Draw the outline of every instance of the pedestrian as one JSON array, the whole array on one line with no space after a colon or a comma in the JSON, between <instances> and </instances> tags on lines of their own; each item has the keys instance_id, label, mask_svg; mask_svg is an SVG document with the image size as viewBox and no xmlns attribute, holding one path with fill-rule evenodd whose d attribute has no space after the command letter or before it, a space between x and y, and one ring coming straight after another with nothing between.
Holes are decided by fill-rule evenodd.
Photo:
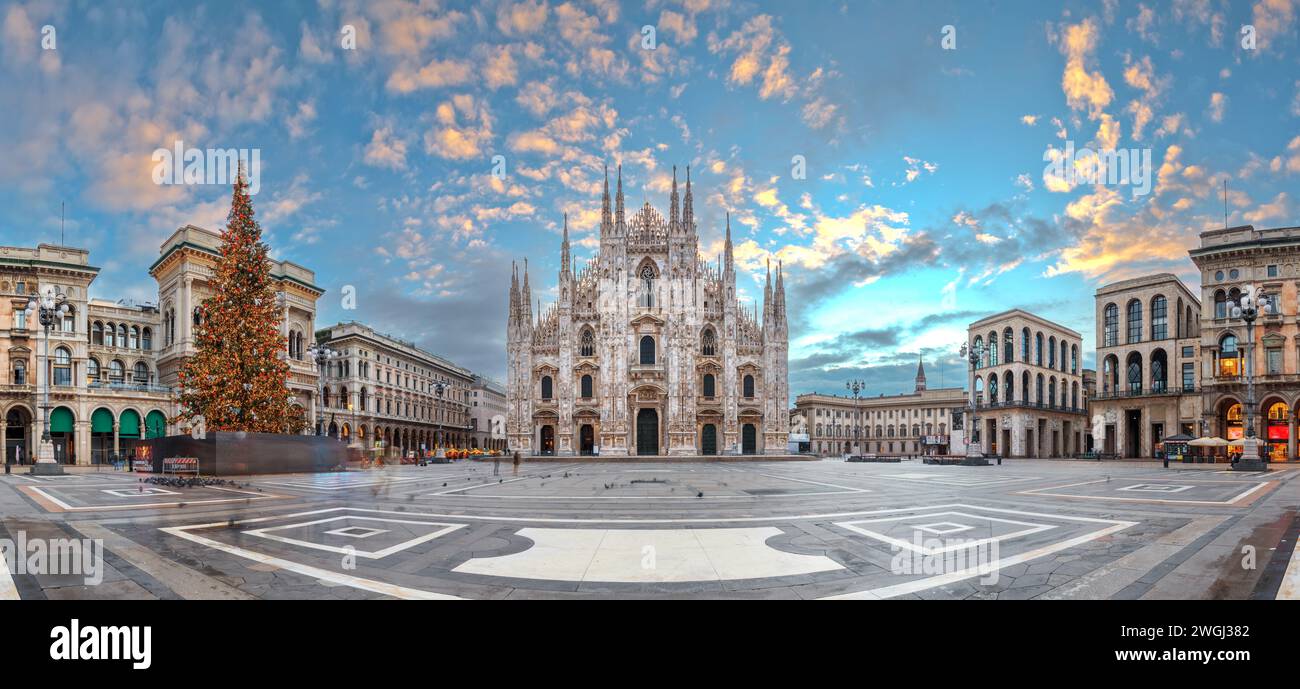
<instances>
[{"instance_id":1,"label":"pedestrian","mask_svg":"<svg viewBox=\"0 0 1300 689\"><path fill-rule=\"evenodd\" d=\"M513 471L515 476L519 475L518 474L519 468L521 460L520 453L516 450L513 455Z\"/></svg>"},{"instance_id":2,"label":"pedestrian","mask_svg":"<svg viewBox=\"0 0 1300 689\"><path fill-rule=\"evenodd\" d=\"M494 467L493 476L496 477L500 475L499 471L500 459L500 455L494 455L494 460L493 465Z\"/></svg>"},{"instance_id":3,"label":"pedestrian","mask_svg":"<svg viewBox=\"0 0 1300 689\"><path fill-rule=\"evenodd\" d=\"M24 463L23 456L24 448L21 446L17 446L15 449L15 463L21 465Z\"/></svg>"}]
</instances>

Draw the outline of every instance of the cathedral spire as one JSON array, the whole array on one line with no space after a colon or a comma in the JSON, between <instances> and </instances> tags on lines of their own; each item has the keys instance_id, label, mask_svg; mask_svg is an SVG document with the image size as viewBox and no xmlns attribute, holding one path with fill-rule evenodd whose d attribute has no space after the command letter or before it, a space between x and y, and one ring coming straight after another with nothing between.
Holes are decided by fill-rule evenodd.
<instances>
[{"instance_id":1,"label":"cathedral spire","mask_svg":"<svg viewBox=\"0 0 1300 689\"><path fill-rule=\"evenodd\" d=\"M533 322L532 305L532 296L529 282L528 265L528 258L524 259L524 273L521 297L524 319L531 328Z\"/></svg>"},{"instance_id":2,"label":"cathedral spire","mask_svg":"<svg viewBox=\"0 0 1300 689\"><path fill-rule=\"evenodd\" d=\"M918 367L915 381L916 387L916 391L919 392L926 390L926 377L923 365L923 355L918 354Z\"/></svg>"},{"instance_id":3,"label":"cathedral spire","mask_svg":"<svg viewBox=\"0 0 1300 689\"><path fill-rule=\"evenodd\" d=\"M682 223L684 231L693 234L694 230L693 203L690 174L690 166L688 165L686 169L686 183L685 194L683 202L683 216Z\"/></svg>"},{"instance_id":4,"label":"cathedral spire","mask_svg":"<svg viewBox=\"0 0 1300 689\"><path fill-rule=\"evenodd\" d=\"M725 246L725 267L728 273L732 272L733 262L733 248L729 218L729 211L726 215Z\"/></svg>"},{"instance_id":5,"label":"cathedral spire","mask_svg":"<svg viewBox=\"0 0 1300 689\"><path fill-rule=\"evenodd\" d=\"M509 295L510 301L509 316L509 320L512 325L518 317L520 306L520 296L518 275L518 271L516 262L512 261L512 276Z\"/></svg>"},{"instance_id":6,"label":"cathedral spire","mask_svg":"<svg viewBox=\"0 0 1300 689\"><path fill-rule=\"evenodd\" d=\"M602 236L608 232L611 228L612 222L610 192L608 174L608 166L604 166L604 187L602 201L601 230Z\"/></svg>"},{"instance_id":7,"label":"cathedral spire","mask_svg":"<svg viewBox=\"0 0 1300 689\"><path fill-rule=\"evenodd\" d=\"M625 231L624 196L621 175L621 163L617 168L617 188L616 199L615 222L616 232L622 235Z\"/></svg>"},{"instance_id":8,"label":"cathedral spire","mask_svg":"<svg viewBox=\"0 0 1300 689\"><path fill-rule=\"evenodd\" d=\"M566 275L570 272L571 268L570 248L569 235L567 221L567 213L564 213L563 228L563 236L561 249L562 253L561 260L561 271L562 275Z\"/></svg>"},{"instance_id":9,"label":"cathedral spire","mask_svg":"<svg viewBox=\"0 0 1300 689\"><path fill-rule=\"evenodd\" d=\"M670 230L675 231L679 229L679 199L677 183L677 168L675 164L673 168L671 196L670 197L670 213L669 222Z\"/></svg>"}]
</instances>

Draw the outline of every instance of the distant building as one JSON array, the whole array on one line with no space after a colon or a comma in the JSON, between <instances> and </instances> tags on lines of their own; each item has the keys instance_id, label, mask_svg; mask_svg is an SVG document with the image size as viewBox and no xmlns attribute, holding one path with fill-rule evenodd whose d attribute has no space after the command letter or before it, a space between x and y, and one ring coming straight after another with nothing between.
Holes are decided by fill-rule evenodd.
<instances>
[{"instance_id":1,"label":"distant building","mask_svg":"<svg viewBox=\"0 0 1300 689\"><path fill-rule=\"evenodd\" d=\"M476 374L470 388L470 428L471 434L470 447L475 448L507 450L507 440L505 436L505 421L508 410L505 388L499 383Z\"/></svg>"},{"instance_id":2,"label":"distant building","mask_svg":"<svg viewBox=\"0 0 1300 689\"><path fill-rule=\"evenodd\" d=\"M350 442L359 442L369 449L380 448L390 455L399 455L409 450L430 450L440 447L470 448L472 438L468 396L475 376L472 372L410 343L378 332L366 325L356 322L344 322L316 331L315 340L342 355L327 365L324 371L320 421L323 433Z\"/></svg>"},{"instance_id":3,"label":"distant building","mask_svg":"<svg viewBox=\"0 0 1300 689\"><path fill-rule=\"evenodd\" d=\"M961 444L960 413L966 398L962 388L928 388L923 363L918 362L914 392L854 399L849 396L814 393L798 395L791 418L801 418L800 425L807 429L811 452L825 456L877 454L882 455L950 454L955 443Z\"/></svg>"},{"instance_id":4,"label":"distant building","mask_svg":"<svg viewBox=\"0 0 1300 689\"><path fill-rule=\"evenodd\" d=\"M1014 457L1066 457L1083 451L1087 415L1082 388L1082 336L1075 331L1021 309L1013 309L976 321L968 327L969 346L983 351L983 358L969 375L969 384L974 391L978 424L968 424L985 453Z\"/></svg>"}]
</instances>

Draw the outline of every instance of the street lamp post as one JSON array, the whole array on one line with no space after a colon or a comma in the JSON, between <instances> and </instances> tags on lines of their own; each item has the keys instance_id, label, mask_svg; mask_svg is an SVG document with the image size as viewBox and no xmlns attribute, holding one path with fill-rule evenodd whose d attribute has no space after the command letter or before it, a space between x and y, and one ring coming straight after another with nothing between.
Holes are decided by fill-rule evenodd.
<instances>
[{"instance_id":1,"label":"street lamp post","mask_svg":"<svg viewBox=\"0 0 1300 689\"><path fill-rule=\"evenodd\" d=\"M328 364L340 357L340 353L319 342L314 342L307 350L308 355L313 359L317 366L318 372L318 388L316 422L316 435L321 436L325 434L325 430L322 415L322 410L324 399L325 378Z\"/></svg>"},{"instance_id":2,"label":"street lamp post","mask_svg":"<svg viewBox=\"0 0 1300 689\"><path fill-rule=\"evenodd\" d=\"M37 454L38 458L31 471L33 475L59 475L64 473L61 466L55 459L50 426L50 406L49 397L53 368L49 362L49 335L55 324L61 321L69 309L65 295L49 285L42 292L39 298L30 299L25 309L27 320L38 319L44 331L44 384L42 411L42 432ZM46 454L46 444L50 446Z\"/></svg>"},{"instance_id":3,"label":"street lamp post","mask_svg":"<svg viewBox=\"0 0 1300 689\"><path fill-rule=\"evenodd\" d=\"M443 458L447 455L443 445L447 438L442 437L443 431L443 425L440 419L435 419L436 430L435 433L435 439L441 438L442 443L435 440L436 451L434 455L438 458ZM440 381L434 383L433 387L438 400L435 415L441 410L443 396L446 387L444 383Z\"/></svg>"},{"instance_id":4,"label":"street lamp post","mask_svg":"<svg viewBox=\"0 0 1300 689\"><path fill-rule=\"evenodd\" d=\"M989 464L988 460L983 456L982 442L978 445L974 442L979 426L978 408L975 394L974 373L983 357L985 352L983 343L970 346L963 341L958 351L959 355L968 361L971 374L969 378L970 390L969 397L970 417L970 425L966 445L966 457L962 463L969 466L985 466Z\"/></svg>"},{"instance_id":5,"label":"street lamp post","mask_svg":"<svg viewBox=\"0 0 1300 689\"><path fill-rule=\"evenodd\" d=\"M854 451L860 451L860 438L859 440L861 422L859 401L861 392L865 390L865 381L856 379L846 382L846 389L851 393L854 400Z\"/></svg>"},{"instance_id":6,"label":"street lamp post","mask_svg":"<svg viewBox=\"0 0 1300 689\"><path fill-rule=\"evenodd\" d=\"M1242 453L1237 462L1230 467L1233 471L1268 471L1267 463L1259 453L1259 441L1256 436L1255 427L1255 347L1254 324L1261 311L1265 314L1271 314L1273 310L1272 303L1265 295L1257 293L1256 288L1251 285L1241 299L1240 306L1233 305L1232 315L1245 321L1247 330L1246 369L1247 391L1245 418L1246 429L1242 441Z\"/></svg>"}]
</instances>

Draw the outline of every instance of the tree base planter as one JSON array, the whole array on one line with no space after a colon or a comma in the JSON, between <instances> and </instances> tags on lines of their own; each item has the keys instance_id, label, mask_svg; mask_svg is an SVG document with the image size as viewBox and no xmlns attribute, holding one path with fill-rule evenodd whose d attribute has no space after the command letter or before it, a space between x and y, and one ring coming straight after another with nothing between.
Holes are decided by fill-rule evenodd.
<instances>
[{"instance_id":1,"label":"tree base planter","mask_svg":"<svg viewBox=\"0 0 1300 689\"><path fill-rule=\"evenodd\" d=\"M223 432L208 432L202 440L186 435L179 435L142 441L137 447L146 448L155 473L162 473L164 460L169 457L193 457L198 459L199 474L206 476L326 472L346 466L348 459L347 445L332 437L259 433Z\"/></svg>"}]
</instances>

